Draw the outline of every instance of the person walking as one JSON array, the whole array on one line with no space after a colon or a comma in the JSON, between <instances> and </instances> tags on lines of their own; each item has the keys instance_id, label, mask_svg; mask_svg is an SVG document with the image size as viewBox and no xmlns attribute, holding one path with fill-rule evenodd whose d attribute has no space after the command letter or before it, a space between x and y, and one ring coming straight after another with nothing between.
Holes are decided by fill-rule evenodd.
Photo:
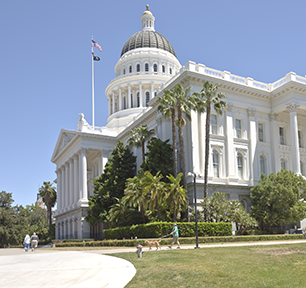
<instances>
[{"instance_id":1,"label":"person walking","mask_svg":"<svg viewBox=\"0 0 306 288\"><path fill-rule=\"evenodd\" d=\"M31 239L29 235L27 234L25 237L23 242L24 246L25 252L29 252L28 251L30 247L30 240L31 242L30 238Z\"/></svg>"},{"instance_id":2,"label":"person walking","mask_svg":"<svg viewBox=\"0 0 306 288\"><path fill-rule=\"evenodd\" d=\"M179 234L179 233L178 229L177 224L174 223L173 226L172 233L171 231L170 235L173 235L173 240L170 246L169 247L171 250L172 248L173 244L174 246L175 241L178 245L177 249L180 249L180 244L178 240Z\"/></svg>"},{"instance_id":3,"label":"person walking","mask_svg":"<svg viewBox=\"0 0 306 288\"><path fill-rule=\"evenodd\" d=\"M34 232L30 239L31 240L31 244L32 252L35 251L35 250L37 247L39 241L39 237L37 236L35 232Z\"/></svg>"}]
</instances>

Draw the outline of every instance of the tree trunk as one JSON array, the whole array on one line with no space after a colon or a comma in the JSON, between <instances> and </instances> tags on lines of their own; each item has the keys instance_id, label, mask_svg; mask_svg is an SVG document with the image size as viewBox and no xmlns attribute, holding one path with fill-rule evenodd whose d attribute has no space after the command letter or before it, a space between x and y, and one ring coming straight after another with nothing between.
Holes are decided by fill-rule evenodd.
<instances>
[{"instance_id":1,"label":"tree trunk","mask_svg":"<svg viewBox=\"0 0 306 288\"><path fill-rule=\"evenodd\" d=\"M173 108L170 110L172 111L171 115L172 127L172 142L173 150L173 170L174 176L176 179L177 175L177 156L176 139L175 122L175 109Z\"/></svg>"},{"instance_id":2,"label":"tree trunk","mask_svg":"<svg viewBox=\"0 0 306 288\"><path fill-rule=\"evenodd\" d=\"M144 156L145 152L144 145L144 141L141 142L142 150L142 160L144 164L145 158L145 154Z\"/></svg>"},{"instance_id":3,"label":"tree trunk","mask_svg":"<svg viewBox=\"0 0 306 288\"><path fill-rule=\"evenodd\" d=\"M173 222L176 222L177 220L176 204L176 202L177 201L173 200L174 209L173 210Z\"/></svg>"},{"instance_id":4,"label":"tree trunk","mask_svg":"<svg viewBox=\"0 0 306 288\"><path fill-rule=\"evenodd\" d=\"M209 155L209 146L210 136L209 132L210 126L210 119L211 109L210 102L208 106L207 105L206 116L206 124L205 129L206 127L205 140L205 158L204 177L204 200L207 196L208 178L208 173ZM207 213L206 212L204 216L206 223L207 221Z\"/></svg>"},{"instance_id":5,"label":"tree trunk","mask_svg":"<svg viewBox=\"0 0 306 288\"><path fill-rule=\"evenodd\" d=\"M163 221L161 216L160 209L158 201L158 197L154 198L156 199L156 206L160 220Z\"/></svg>"},{"instance_id":6,"label":"tree trunk","mask_svg":"<svg viewBox=\"0 0 306 288\"><path fill-rule=\"evenodd\" d=\"M178 124L179 134L180 152L182 164L183 180L184 188L187 192L187 186L186 173L185 160L184 141L183 137L182 122L181 124L182 118L182 112L179 106L178 109ZM187 196L187 201L186 214L187 222L190 222L189 211L189 200Z\"/></svg>"}]
</instances>

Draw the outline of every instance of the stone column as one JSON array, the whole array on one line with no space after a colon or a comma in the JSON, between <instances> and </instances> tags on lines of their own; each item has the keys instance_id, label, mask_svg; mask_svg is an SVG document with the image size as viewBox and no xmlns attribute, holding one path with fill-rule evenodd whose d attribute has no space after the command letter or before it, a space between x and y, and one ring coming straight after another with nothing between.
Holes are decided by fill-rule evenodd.
<instances>
[{"instance_id":1,"label":"stone column","mask_svg":"<svg viewBox=\"0 0 306 288\"><path fill-rule=\"evenodd\" d=\"M139 99L140 107L143 107L143 103L142 90L142 86L140 82L139 87Z\"/></svg>"},{"instance_id":2,"label":"stone column","mask_svg":"<svg viewBox=\"0 0 306 288\"><path fill-rule=\"evenodd\" d=\"M122 97L121 88L119 88L119 111L123 110L122 109Z\"/></svg>"},{"instance_id":3,"label":"stone column","mask_svg":"<svg viewBox=\"0 0 306 288\"><path fill-rule=\"evenodd\" d=\"M299 147L298 132L297 113L297 109L300 105L297 103L292 102L286 106L289 111L290 115L290 125L291 135L292 165L292 169L294 173L299 174L300 174L300 158Z\"/></svg>"},{"instance_id":4,"label":"stone column","mask_svg":"<svg viewBox=\"0 0 306 288\"><path fill-rule=\"evenodd\" d=\"M98 154L98 171L99 177L103 172L103 163L102 152L101 150Z\"/></svg>"},{"instance_id":5,"label":"stone column","mask_svg":"<svg viewBox=\"0 0 306 288\"><path fill-rule=\"evenodd\" d=\"M66 179L65 172L65 168L64 164L61 168L62 174L62 179L61 183L62 181L61 190L61 211L63 211L65 207L65 183Z\"/></svg>"},{"instance_id":6,"label":"stone column","mask_svg":"<svg viewBox=\"0 0 306 288\"><path fill-rule=\"evenodd\" d=\"M80 190L81 191L80 195L80 199L88 199L87 190L87 165L86 154L87 150L86 148L82 148L80 151Z\"/></svg>"},{"instance_id":7,"label":"stone column","mask_svg":"<svg viewBox=\"0 0 306 288\"><path fill-rule=\"evenodd\" d=\"M74 187L73 194L73 204L76 204L78 202L79 198L79 167L78 158L79 158L78 154L75 154L74 157L74 182L73 189Z\"/></svg>"},{"instance_id":8,"label":"stone column","mask_svg":"<svg viewBox=\"0 0 306 288\"><path fill-rule=\"evenodd\" d=\"M279 149L279 129L277 120L277 116L279 116L275 113L273 113L269 115L271 124L271 130L272 148L271 146L273 163L272 168L274 173L276 173L281 170L280 162Z\"/></svg>"},{"instance_id":9,"label":"stone column","mask_svg":"<svg viewBox=\"0 0 306 288\"><path fill-rule=\"evenodd\" d=\"M151 95L150 99L153 99L154 97L154 84L155 83L151 82Z\"/></svg>"},{"instance_id":10,"label":"stone column","mask_svg":"<svg viewBox=\"0 0 306 288\"><path fill-rule=\"evenodd\" d=\"M191 116L192 120L190 123L191 127L191 134L193 150L192 157L193 157L192 162L193 160L193 168L192 172L199 174L200 170L200 155L199 142L199 138L201 135L201 133L199 133L198 124L199 124L198 119L198 112L192 110L191 112Z\"/></svg>"},{"instance_id":11,"label":"stone column","mask_svg":"<svg viewBox=\"0 0 306 288\"><path fill-rule=\"evenodd\" d=\"M74 160L72 157L69 161L69 201L68 206L71 207L73 205L74 201L73 197L74 189Z\"/></svg>"},{"instance_id":12,"label":"stone column","mask_svg":"<svg viewBox=\"0 0 306 288\"><path fill-rule=\"evenodd\" d=\"M235 179L239 178L236 175L235 170L236 162L234 150L233 139L233 120L232 111L233 105L230 103L228 103L226 111L226 138L227 155L226 160L227 172L227 176L229 179Z\"/></svg>"},{"instance_id":13,"label":"stone column","mask_svg":"<svg viewBox=\"0 0 306 288\"><path fill-rule=\"evenodd\" d=\"M108 105L108 116L112 115L111 114L111 105L110 96L107 97Z\"/></svg>"},{"instance_id":14,"label":"stone column","mask_svg":"<svg viewBox=\"0 0 306 288\"><path fill-rule=\"evenodd\" d=\"M59 225L57 221L55 224L55 239L58 240L59 238L59 228L58 230Z\"/></svg>"},{"instance_id":15,"label":"stone column","mask_svg":"<svg viewBox=\"0 0 306 288\"><path fill-rule=\"evenodd\" d=\"M60 205L62 204L61 201L61 192L62 194L61 188L62 182L61 184L62 180L61 178L62 174L61 170L60 168L56 170L57 176L57 211L59 212L61 208Z\"/></svg>"},{"instance_id":16,"label":"stone column","mask_svg":"<svg viewBox=\"0 0 306 288\"><path fill-rule=\"evenodd\" d=\"M127 107L128 109L131 108L131 88L129 84L128 86L128 95L127 100L128 104L127 102Z\"/></svg>"},{"instance_id":17,"label":"stone column","mask_svg":"<svg viewBox=\"0 0 306 288\"><path fill-rule=\"evenodd\" d=\"M112 96L112 114L115 113L115 96L113 91Z\"/></svg>"},{"instance_id":18,"label":"stone column","mask_svg":"<svg viewBox=\"0 0 306 288\"><path fill-rule=\"evenodd\" d=\"M108 161L109 155L109 151L107 150L102 150L102 170L104 171L105 166Z\"/></svg>"},{"instance_id":19,"label":"stone column","mask_svg":"<svg viewBox=\"0 0 306 288\"><path fill-rule=\"evenodd\" d=\"M61 239L66 239L67 230L66 219L64 219L63 224L63 238Z\"/></svg>"},{"instance_id":20,"label":"stone column","mask_svg":"<svg viewBox=\"0 0 306 288\"><path fill-rule=\"evenodd\" d=\"M69 163L65 163L65 208L66 210L69 205Z\"/></svg>"},{"instance_id":21,"label":"stone column","mask_svg":"<svg viewBox=\"0 0 306 288\"><path fill-rule=\"evenodd\" d=\"M257 167L257 163L256 150L257 138L256 121L255 117L256 109L252 108L249 108L248 110L249 122L249 134L250 146L249 150L250 156L250 168L249 166L250 172L250 179L248 180L254 181L254 174L258 174L254 172L254 167ZM256 172L257 170L257 169L255 170Z\"/></svg>"}]
</instances>

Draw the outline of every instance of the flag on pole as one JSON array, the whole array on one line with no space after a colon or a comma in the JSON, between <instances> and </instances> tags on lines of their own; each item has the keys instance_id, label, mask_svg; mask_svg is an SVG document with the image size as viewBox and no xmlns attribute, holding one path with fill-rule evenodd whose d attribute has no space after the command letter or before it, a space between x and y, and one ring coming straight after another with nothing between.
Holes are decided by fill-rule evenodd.
<instances>
[{"instance_id":1,"label":"flag on pole","mask_svg":"<svg viewBox=\"0 0 306 288\"><path fill-rule=\"evenodd\" d=\"M94 53L92 53L93 59L93 60L98 61L100 61L100 58L99 57L94 55Z\"/></svg>"},{"instance_id":2,"label":"flag on pole","mask_svg":"<svg viewBox=\"0 0 306 288\"><path fill-rule=\"evenodd\" d=\"M96 42L93 40L92 41L92 47L97 47L101 53L102 49L101 46Z\"/></svg>"}]
</instances>

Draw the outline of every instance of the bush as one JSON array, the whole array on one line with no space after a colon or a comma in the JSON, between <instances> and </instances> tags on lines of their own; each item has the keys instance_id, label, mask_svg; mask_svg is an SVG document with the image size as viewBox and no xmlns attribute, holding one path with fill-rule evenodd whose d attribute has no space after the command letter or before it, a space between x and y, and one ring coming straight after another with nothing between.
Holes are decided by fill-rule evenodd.
<instances>
[{"instance_id":1,"label":"bush","mask_svg":"<svg viewBox=\"0 0 306 288\"><path fill-rule=\"evenodd\" d=\"M146 224L141 224L125 227L119 227L111 229L106 229L103 231L105 239L119 239L135 237L140 238L158 238L168 234L172 231L173 226L173 222L154 222ZM232 223L213 223L200 222L198 225L198 236L227 236L232 235ZM193 237L195 234L195 222L181 222L177 224L179 231L180 237Z\"/></svg>"}]
</instances>

